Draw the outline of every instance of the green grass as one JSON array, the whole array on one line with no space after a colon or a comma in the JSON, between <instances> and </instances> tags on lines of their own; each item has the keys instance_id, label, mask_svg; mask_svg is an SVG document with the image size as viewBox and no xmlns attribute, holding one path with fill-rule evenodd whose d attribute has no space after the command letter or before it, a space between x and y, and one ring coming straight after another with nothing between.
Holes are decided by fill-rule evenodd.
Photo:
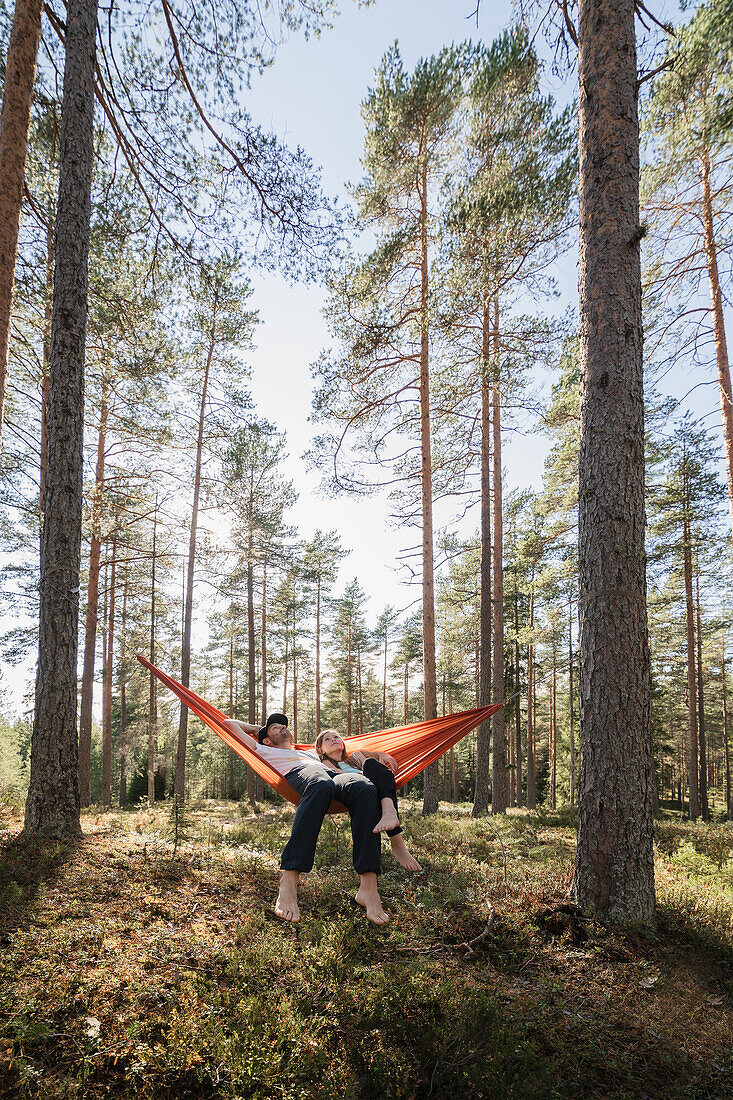
<instances>
[{"instance_id":1,"label":"green grass","mask_svg":"<svg viewBox=\"0 0 733 1100\"><path fill-rule=\"evenodd\" d=\"M439 815L423 820L416 804L405 804L405 835L426 871L410 876L386 856L379 888L392 919L386 928L372 927L352 901L355 885L346 818L324 825L315 868L300 890L303 919L298 927L281 924L271 913L278 882L278 857L292 821L292 809L203 802L190 807L188 833L174 860L167 808L86 815L81 845L25 845L11 839L20 829L19 815L6 807L0 867L0 1095L16 1097L100 1097L330 1098L595 1098L647 1097L724 1100L733 1093L733 901L729 827L662 823L658 831L657 877L660 922L655 933L623 932L586 922L583 936L542 916L564 899L572 872L574 834L570 815L515 813L473 821L468 806L443 806ZM491 905L496 919L471 951L464 945L486 931Z\"/></svg>"}]
</instances>

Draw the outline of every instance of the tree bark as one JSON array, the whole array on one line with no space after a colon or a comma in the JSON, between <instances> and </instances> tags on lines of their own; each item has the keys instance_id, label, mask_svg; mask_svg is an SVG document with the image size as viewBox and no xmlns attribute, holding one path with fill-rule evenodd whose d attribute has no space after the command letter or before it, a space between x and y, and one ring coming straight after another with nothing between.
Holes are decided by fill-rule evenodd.
<instances>
[{"instance_id":1,"label":"tree bark","mask_svg":"<svg viewBox=\"0 0 733 1100\"><path fill-rule=\"evenodd\" d=\"M266 561L263 561L262 602L261 633L262 707L262 725L264 725L267 719L267 623L266 600L267 592Z\"/></svg>"},{"instance_id":2,"label":"tree bark","mask_svg":"<svg viewBox=\"0 0 733 1100\"><path fill-rule=\"evenodd\" d=\"M193 499L188 554L184 620L182 636L181 681L185 687L189 687L190 677L192 617L193 613L193 597L197 528L200 495L204 429L209 376L216 342L216 311L215 306L211 322L211 335L208 348L200 401ZM188 709L182 702L180 711L174 792L181 804L185 796L185 768L188 716Z\"/></svg>"},{"instance_id":3,"label":"tree bark","mask_svg":"<svg viewBox=\"0 0 733 1100\"><path fill-rule=\"evenodd\" d=\"M109 379L106 368L102 377L101 392L100 417L97 447L95 479L92 503L90 552L88 572L87 597L85 621L85 638L79 726L79 777L81 806L89 806L91 797L90 778L94 683L98 622L99 580L101 553L101 533L104 492L106 435L109 407Z\"/></svg>"},{"instance_id":4,"label":"tree bark","mask_svg":"<svg viewBox=\"0 0 733 1100\"><path fill-rule=\"evenodd\" d=\"M520 700L518 697L516 701L515 726L515 757L516 779L516 804L519 808L523 805L522 786L522 752L521 729L521 711ZM514 617L515 633L515 677L514 692L520 692L520 654L518 636L519 626L518 591L515 583Z\"/></svg>"},{"instance_id":5,"label":"tree bark","mask_svg":"<svg viewBox=\"0 0 733 1100\"><path fill-rule=\"evenodd\" d=\"M112 748L112 696L114 653L114 629L116 586L116 536L113 540L109 579L107 630L107 643L105 653L104 682L103 687L102 758L103 769L102 778L102 809L108 810L111 806L111 770Z\"/></svg>"},{"instance_id":6,"label":"tree bark","mask_svg":"<svg viewBox=\"0 0 733 1100\"><path fill-rule=\"evenodd\" d=\"M575 772L576 768L575 751L574 695L574 662L572 628L573 619L572 610L572 598L570 598L570 607L568 640L569 662L569 699L570 721L570 803L571 807L575 805Z\"/></svg>"},{"instance_id":7,"label":"tree bark","mask_svg":"<svg viewBox=\"0 0 733 1100\"><path fill-rule=\"evenodd\" d=\"M549 704L550 713L549 728L550 781L550 805L553 810L557 809L556 790L557 764L557 660L556 649L553 642L552 655L552 665L551 690Z\"/></svg>"},{"instance_id":8,"label":"tree bark","mask_svg":"<svg viewBox=\"0 0 733 1100\"><path fill-rule=\"evenodd\" d=\"M733 803L731 797L731 779L729 745L728 717L727 706L727 693L725 659L725 652L723 648L721 673L722 681L723 725L726 792L726 807L728 820L733 820Z\"/></svg>"},{"instance_id":9,"label":"tree bark","mask_svg":"<svg viewBox=\"0 0 733 1100\"><path fill-rule=\"evenodd\" d=\"M78 772L77 711L77 668L80 558L83 485L83 398L93 143L95 44L97 0L69 0L68 8L61 131L59 197L57 211L49 406L47 493L41 549L39 647L29 789L25 811L25 832L51 837L81 835Z\"/></svg>"},{"instance_id":10,"label":"tree bark","mask_svg":"<svg viewBox=\"0 0 733 1100\"><path fill-rule=\"evenodd\" d=\"M703 150L701 157L701 178L702 186L704 247L708 273L719 388L726 458L727 484L731 525L733 531L733 398L724 317L724 308L717 261L717 247L715 239L711 187L711 166L708 151Z\"/></svg>"},{"instance_id":11,"label":"tree bark","mask_svg":"<svg viewBox=\"0 0 733 1100\"><path fill-rule=\"evenodd\" d=\"M492 653L492 598L491 565L492 540L491 523L491 418L490 355L491 322L490 303L488 298L484 305L482 325L481 429L481 535L479 657L479 706L488 706L491 701ZM489 793L491 719L477 727L476 777L472 815L476 817L488 812Z\"/></svg>"},{"instance_id":12,"label":"tree bark","mask_svg":"<svg viewBox=\"0 0 733 1100\"><path fill-rule=\"evenodd\" d=\"M420 422L421 468L422 542L422 601L424 700L424 716L425 720L437 717L437 679L435 638L432 477L430 410L428 298L429 259L428 252L428 205L427 160L421 167L420 197L421 205L420 221L421 277L420 306L421 339L420 360ZM422 811L424 815L438 812L438 769L436 761L424 770L423 803Z\"/></svg>"},{"instance_id":13,"label":"tree bark","mask_svg":"<svg viewBox=\"0 0 733 1100\"><path fill-rule=\"evenodd\" d=\"M147 751L147 787L148 804L151 808L155 802L155 791L154 784L157 735L157 677L150 671L149 678L149 705ZM151 664L155 664L156 654L156 548L158 497L156 493L153 521L153 530L151 564L151 608L149 646L149 659Z\"/></svg>"},{"instance_id":14,"label":"tree bark","mask_svg":"<svg viewBox=\"0 0 733 1100\"><path fill-rule=\"evenodd\" d=\"M580 330L581 408L579 513L580 697L581 727L580 803L574 886L577 902L600 919L619 924L654 921L652 749L650 727L650 668L647 627L645 562L643 349L639 239L639 143L634 0L579 0L580 261Z\"/></svg>"},{"instance_id":15,"label":"tree bark","mask_svg":"<svg viewBox=\"0 0 733 1100\"><path fill-rule=\"evenodd\" d=\"M321 724L320 709L320 619L321 597L321 577L320 574L317 578L316 607L316 645L315 668L315 682L316 738L320 734Z\"/></svg>"},{"instance_id":16,"label":"tree bark","mask_svg":"<svg viewBox=\"0 0 733 1100\"><path fill-rule=\"evenodd\" d=\"M705 822L710 821L710 814L708 800L708 769L703 680L700 598L699 593L699 570L696 569L696 607L695 612L696 620L697 679L698 725L699 781L699 797L701 816Z\"/></svg>"},{"instance_id":17,"label":"tree bark","mask_svg":"<svg viewBox=\"0 0 733 1100\"><path fill-rule=\"evenodd\" d=\"M534 684L534 644L530 637L527 649L527 797L526 804L528 809L536 809L536 764L535 741ZM530 636L534 626L534 568L533 566L531 583L529 624Z\"/></svg>"},{"instance_id":18,"label":"tree bark","mask_svg":"<svg viewBox=\"0 0 733 1100\"><path fill-rule=\"evenodd\" d=\"M7 379L10 325L24 178L27 155L31 105L42 19L43 0L16 0L6 63L2 109L0 116L0 442L1 446Z\"/></svg>"},{"instance_id":19,"label":"tree bark","mask_svg":"<svg viewBox=\"0 0 733 1100\"><path fill-rule=\"evenodd\" d=\"M492 391L493 435L493 549L492 572L493 616L493 638L492 642L493 668L492 684L494 701L499 703L504 697L504 610L503 587L503 527L502 504L501 433L501 406L499 386L499 310L498 297L493 298L493 380ZM508 803L505 713L503 706L492 717L492 814L505 813Z\"/></svg>"},{"instance_id":20,"label":"tree bark","mask_svg":"<svg viewBox=\"0 0 733 1100\"><path fill-rule=\"evenodd\" d=\"M127 733L126 684L127 673L126 658L127 599L128 595L128 577L126 568L123 586L123 598L120 634L120 772L119 805L124 809L127 804L127 772L128 756Z\"/></svg>"},{"instance_id":21,"label":"tree bark","mask_svg":"<svg viewBox=\"0 0 733 1100\"><path fill-rule=\"evenodd\" d=\"M695 821L699 816L698 753L697 716L695 663L694 614L692 579L691 535L689 512L690 504L687 474L686 451L683 455L683 565L685 592L686 621L687 665L688 742L689 758L689 818Z\"/></svg>"}]
</instances>

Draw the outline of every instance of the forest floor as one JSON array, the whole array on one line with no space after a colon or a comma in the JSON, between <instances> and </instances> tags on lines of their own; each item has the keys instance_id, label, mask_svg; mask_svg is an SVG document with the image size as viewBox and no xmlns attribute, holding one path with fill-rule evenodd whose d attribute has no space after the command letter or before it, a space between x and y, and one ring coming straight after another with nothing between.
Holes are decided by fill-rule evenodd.
<instances>
[{"instance_id":1,"label":"forest floor","mask_svg":"<svg viewBox=\"0 0 733 1100\"><path fill-rule=\"evenodd\" d=\"M443 805L437 817L422 819L414 802L403 815L407 840L425 869L416 875L400 869L386 852L380 890L392 918L387 927L373 927L352 902L355 886L345 819L323 826L315 871L303 881L300 926L284 925L271 913L278 883L278 855L289 832L293 808L206 801L193 806L174 854L167 809L84 814L82 843L29 845L18 839L22 821L17 809L0 805L0 1095L15 1097L166 1097L297 1098L528 1098L733 1098L733 832L730 826L691 826L667 819L658 826L656 872L659 923L655 933L607 929L562 908L572 869L574 830L568 815L513 811L504 819L471 819L469 805Z\"/></svg>"}]
</instances>

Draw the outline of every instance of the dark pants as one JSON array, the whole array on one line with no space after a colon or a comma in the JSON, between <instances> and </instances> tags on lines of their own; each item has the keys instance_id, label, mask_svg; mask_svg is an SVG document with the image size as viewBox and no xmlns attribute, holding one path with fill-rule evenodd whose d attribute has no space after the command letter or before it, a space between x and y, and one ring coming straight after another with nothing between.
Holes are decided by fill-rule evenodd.
<instances>
[{"instance_id":1,"label":"dark pants","mask_svg":"<svg viewBox=\"0 0 733 1100\"><path fill-rule=\"evenodd\" d=\"M399 816L395 778L391 770L380 762L371 758L367 758L364 763L362 771L364 776L368 778L374 785L380 800L386 797L391 799ZM399 825L387 831L387 836L392 837L401 833L403 828Z\"/></svg>"},{"instance_id":2,"label":"dark pants","mask_svg":"<svg viewBox=\"0 0 733 1100\"><path fill-rule=\"evenodd\" d=\"M317 839L325 816L333 799L340 802L349 810L353 847L353 865L358 874L379 873L381 864L381 842L379 834L374 834L373 829L381 815L379 796L373 783L363 775L348 773L330 775L316 762L300 765L286 774L287 781L300 796L292 828L291 836L282 854L280 869L307 872L312 869Z\"/></svg>"}]
</instances>

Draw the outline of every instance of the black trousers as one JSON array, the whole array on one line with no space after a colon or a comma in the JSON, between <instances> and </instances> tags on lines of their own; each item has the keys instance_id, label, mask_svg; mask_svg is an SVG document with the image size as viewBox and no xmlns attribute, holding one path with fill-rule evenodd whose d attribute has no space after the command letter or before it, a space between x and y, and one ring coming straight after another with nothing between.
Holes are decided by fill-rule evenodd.
<instances>
[{"instance_id":1,"label":"black trousers","mask_svg":"<svg viewBox=\"0 0 733 1100\"><path fill-rule=\"evenodd\" d=\"M386 797L391 799L395 807L395 811L399 814L395 778L391 770L380 762L371 758L367 758L364 763L362 771L364 776L368 778L374 785L380 800ZM387 831L387 836L392 837L401 833L403 828L399 825Z\"/></svg>"},{"instance_id":2,"label":"black trousers","mask_svg":"<svg viewBox=\"0 0 733 1100\"><path fill-rule=\"evenodd\" d=\"M381 836L372 832L381 815L380 799L373 783L364 775L345 773L330 775L316 762L299 765L288 773L286 779L300 796L289 840L282 853L280 869L307 872L312 869L317 841L324 818L333 799L341 802L349 810L353 847L353 865L358 874L379 873L381 866Z\"/></svg>"}]
</instances>

